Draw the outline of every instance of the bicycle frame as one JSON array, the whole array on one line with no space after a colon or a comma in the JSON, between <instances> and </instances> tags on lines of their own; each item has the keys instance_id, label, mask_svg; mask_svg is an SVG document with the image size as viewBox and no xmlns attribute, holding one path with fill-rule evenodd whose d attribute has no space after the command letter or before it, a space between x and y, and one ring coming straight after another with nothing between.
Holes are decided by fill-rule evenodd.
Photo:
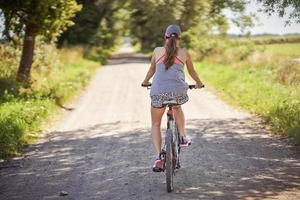
<instances>
[{"instance_id":1,"label":"bicycle frame","mask_svg":"<svg viewBox=\"0 0 300 200\"><path fill-rule=\"evenodd\" d=\"M175 157L174 160L175 160L174 167L177 167L177 163L179 166L179 162L180 146L180 138L179 133L175 119L175 117L173 111L172 106L168 106L167 117L167 129L169 129L173 130L172 133L172 135L173 153ZM174 170L174 174L175 176L175 172Z\"/></svg>"},{"instance_id":2,"label":"bicycle frame","mask_svg":"<svg viewBox=\"0 0 300 200\"><path fill-rule=\"evenodd\" d=\"M161 153L160 154L160 159L165 161L164 162L163 171L165 171L166 175L166 179L167 191L170 192L173 190L173 176L175 176L175 169L179 169L180 167L179 157L180 151L180 137L172 107L177 104L173 102L168 102L164 104L168 107L167 116L167 130L165 136L165 143ZM149 90L152 84L151 83L149 84L142 84L142 87L146 87ZM189 85L188 88L191 89L195 89L197 85ZM204 85L201 86L204 87Z\"/></svg>"},{"instance_id":3,"label":"bicycle frame","mask_svg":"<svg viewBox=\"0 0 300 200\"><path fill-rule=\"evenodd\" d=\"M179 137L179 133L176 124L175 117L173 112L172 105L168 105L167 118L167 130L165 136L165 142L164 147L162 152L164 163L164 170L166 174L166 179L167 191L170 192L173 190L173 176L175 176L175 169L179 169L180 168L179 159L180 148Z\"/></svg>"}]
</instances>

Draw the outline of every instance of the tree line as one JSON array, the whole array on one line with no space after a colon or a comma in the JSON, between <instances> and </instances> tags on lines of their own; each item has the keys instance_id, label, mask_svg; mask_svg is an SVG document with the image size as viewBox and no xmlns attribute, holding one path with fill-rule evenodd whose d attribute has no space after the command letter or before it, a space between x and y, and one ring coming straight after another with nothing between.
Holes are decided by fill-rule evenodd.
<instances>
[{"instance_id":1,"label":"tree line","mask_svg":"<svg viewBox=\"0 0 300 200\"><path fill-rule=\"evenodd\" d=\"M48 42L54 42L59 47L66 45L85 45L89 51L95 52L96 57L102 54L105 54L107 49L111 49L120 35L130 35L135 43L141 43L141 51L148 51L163 42L163 31L168 24L174 23L179 24L184 32L183 37L183 45L188 48L193 46L194 41L214 35L226 36L227 30L229 26L229 20L244 29L253 25L252 16L246 15L245 10L247 1L243 0L163 0L159 1L155 0L0 0L0 11L4 17L4 29L2 33L7 41L22 45L22 54L18 69L17 80L21 82L26 82L30 81L30 71L34 56L34 51L35 41L37 36ZM276 13L280 16L284 16L287 8L292 7L292 11L289 15L289 19L287 23L295 22L300 23L300 1L255 0L263 6L264 11L270 14ZM226 18L223 10L229 10L235 14L235 18L231 19Z\"/></svg>"}]
</instances>

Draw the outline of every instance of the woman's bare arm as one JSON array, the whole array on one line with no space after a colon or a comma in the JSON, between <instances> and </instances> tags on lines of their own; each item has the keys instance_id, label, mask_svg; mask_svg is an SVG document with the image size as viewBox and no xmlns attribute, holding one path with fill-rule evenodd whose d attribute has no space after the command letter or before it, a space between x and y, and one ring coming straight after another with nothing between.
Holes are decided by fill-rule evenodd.
<instances>
[{"instance_id":1,"label":"woman's bare arm","mask_svg":"<svg viewBox=\"0 0 300 200\"><path fill-rule=\"evenodd\" d=\"M156 68L156 62L155 64L156 60L154 52L152 55L150 68L149 69L143 82L141 83L145 85L149 84L149 80L151 79L155 72Z\"/></svg>"},{"instance_id":2,"label":"woman's bare arm","mask_svg":"<svg viewBox=\"0 0 300 200\"><path fill-rule=\"evenodd\" d=\"M199 88L203 87L204 85L200 79L196 71L195 70L194 66L191 59L190 55L187 53L186 65L187 67L188 72L192 78L193 78L196 83L196 87Z\"/></svg>"}]
</instances>

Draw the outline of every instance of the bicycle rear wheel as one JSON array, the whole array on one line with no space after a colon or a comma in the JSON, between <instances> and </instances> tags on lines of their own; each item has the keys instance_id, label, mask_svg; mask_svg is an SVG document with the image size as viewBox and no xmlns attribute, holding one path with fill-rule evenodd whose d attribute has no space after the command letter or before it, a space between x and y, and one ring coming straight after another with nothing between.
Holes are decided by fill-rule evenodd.
<instances>
[{"instance_id":1,"label":"bicycle rear wheel","mask_svg":"<svg viewBox=\"0 0 300 200\"><path fill-rule=\"evenodd\" d=\"M173 162L173 156L172 139L172 130L170 129L168 129L166 133L165 144L166 142L166 164L165 168L166 172L166 180L167 192L171 192L173 189L173 169L174 171Z\"/></svg>"}]
</instances>

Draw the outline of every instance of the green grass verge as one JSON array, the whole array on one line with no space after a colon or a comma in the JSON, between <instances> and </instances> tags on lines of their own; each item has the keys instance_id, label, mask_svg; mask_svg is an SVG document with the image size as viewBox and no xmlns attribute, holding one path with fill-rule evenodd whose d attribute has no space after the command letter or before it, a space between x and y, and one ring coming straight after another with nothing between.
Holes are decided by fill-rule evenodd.
<instances>
[{"instance_id":1,"label":"green grass verge","mask_svg":"<svg viewBox=\"0 0 300 200\"><path fill-rule=\"evenodd\" d=\"M0 158L7 158L15 154L25 145L34 141L46 121L57 113L60 104L64 104L74 97L84 86L86 86L94 72L99 65L99 63L80 58L74 62L65 64L51 75L51 78L45 79L45 82L40 76L39 84L35 85L34 88L26 89L22 89L18 92L14 94L13 92L1 91L2 94L0 99L2 103L0 105Z\"/></svg>"},{"instance_id":2,"label":"green grass verge","mask_svg":"<svg viewBox=\"0 0 300 200\"><path fill-rule=\"evenodd\" d=\"M272 125L275 133L286 134L295 138L295 142L299 144L300 142L300 88L296 86L285 86L277 82L273 77L269 70L265 69L257 69L253 70L243 67L208 63L203 62L196 65L197 70L206 84L213 87L220 94L223 99L231 104L239 106L263 117Z\"/></svg>"},{"instance_id":3,"label":"green grass verge","mask_svg":"<svg viewBox=\"0 0 300 200\"><path fill-rule=\"evenodd\" d=\"M298 58L300 58L300 43L286 43L284 44L275 44L261 45L257 45L257 47L263 49L267 52L269 52L281 55L292 56Z\"/></svg>"}]
</instances>

